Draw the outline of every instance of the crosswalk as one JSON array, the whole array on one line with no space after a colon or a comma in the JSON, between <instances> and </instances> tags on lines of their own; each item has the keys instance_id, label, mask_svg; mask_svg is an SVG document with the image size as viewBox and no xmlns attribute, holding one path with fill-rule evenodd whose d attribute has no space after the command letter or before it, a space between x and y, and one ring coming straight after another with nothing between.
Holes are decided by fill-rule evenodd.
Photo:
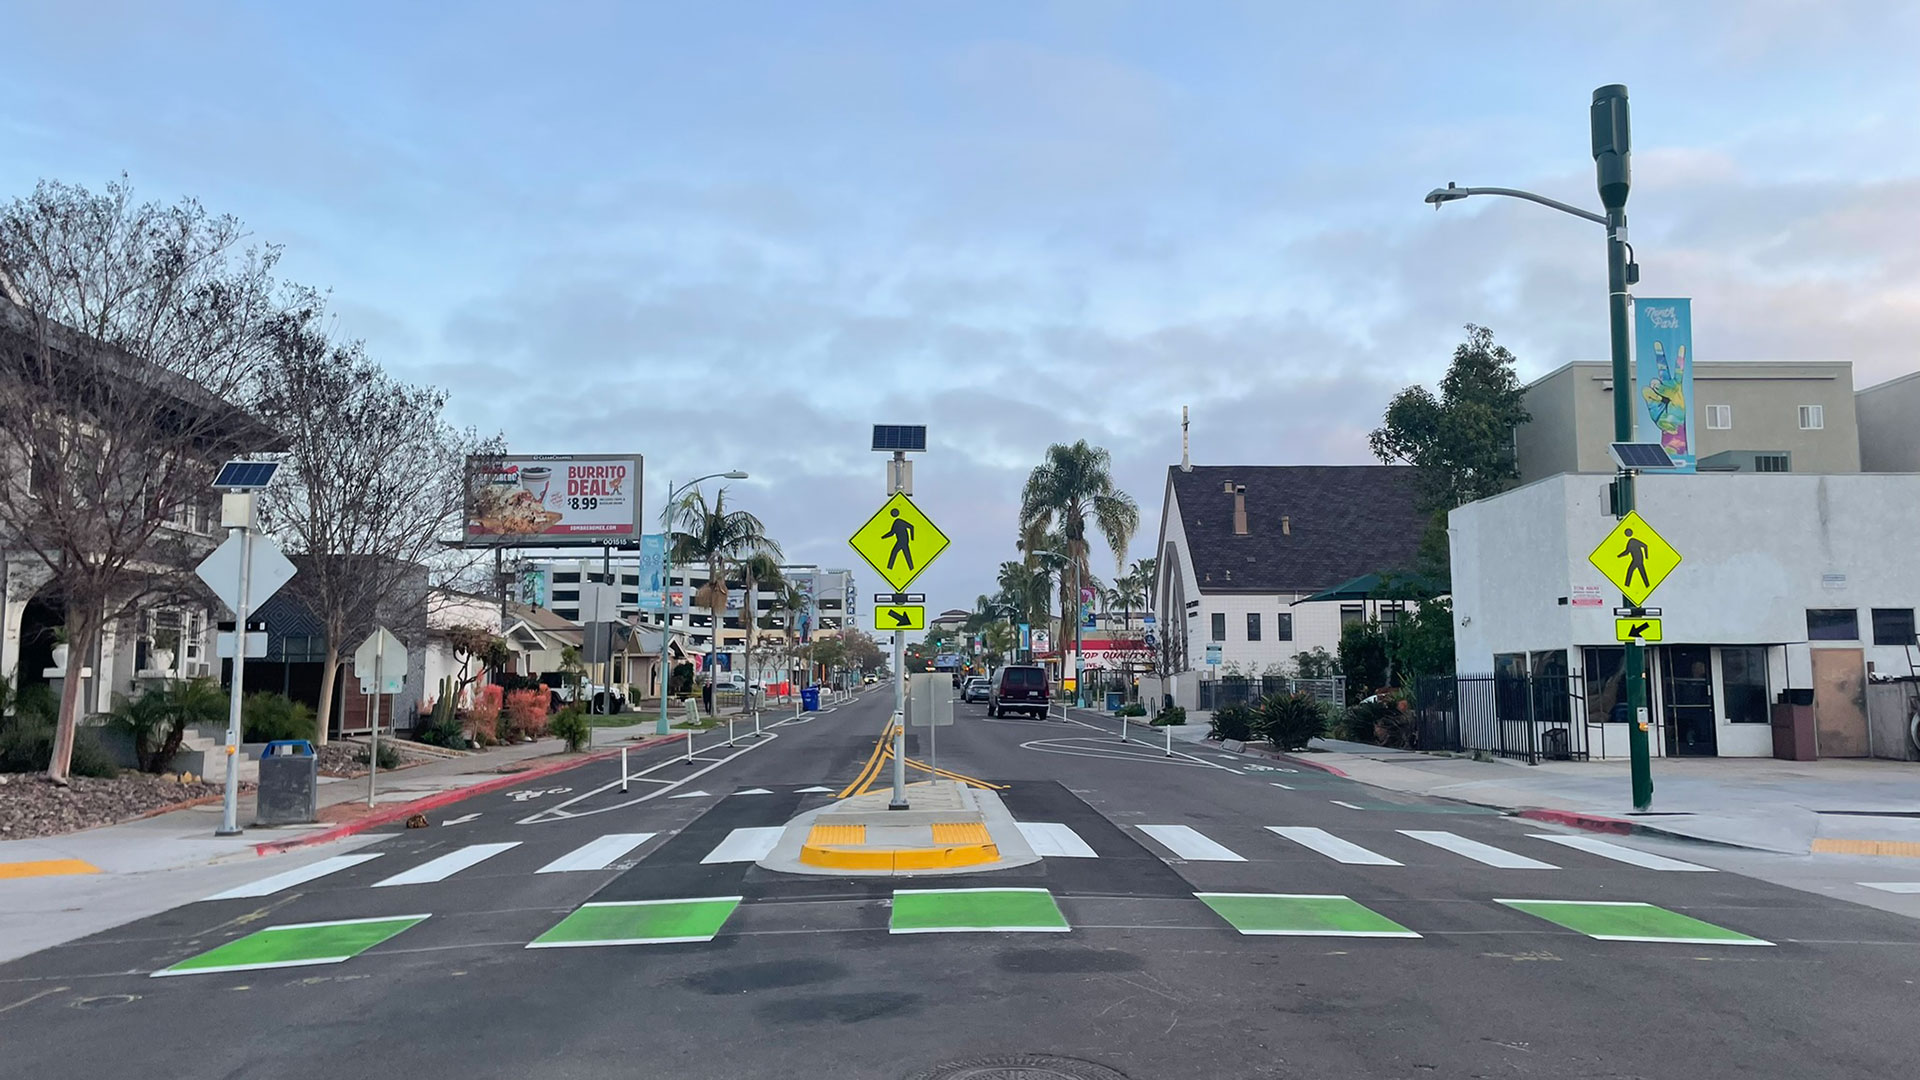
<instances>
[{"instance_id":1,"label":"crosswalk","mask_svg":"<svg viewBox=\"0 0 1920 1080\"><path fill-rule=\"evenodd\" d=\"M1590 856L1652 872L1712 873L1713 868L1583 835L1528 832L1495 843L1444 830L1386 829L1365 835L1365 843L1317 826L1235 826L1220 839L1191 824L1146 823L1126 826L1146 842L1146 849L1175 864L1238 864L1279 862L1302 850L1344 866L1409 870L1435 865L1436 855L1500 872L1553 872L1572 865L1564 856L1550 862L1544 855ZM655 832L617 832L596 836L563 851L539 850L536 875L602 872L644 864L649 843L662 835ZM397 866L369 886L384 889L435 884L469 874L523 846L523 840L463 845L430 853L418 864ZM381 859L397 863L408 856L374 851L329 857L205 897L208 901L266 897L313 884ZM785 830L780 824L736 827L713 840L698 862L704 866L753 864L771 853ZM1103 856L1074 828L1063 822L1018 822L1027 844L1043 859L1097 860ZM1917 888L1906 883L1878 883L1874 887L1895 893ZM1532 855L1517 849L1522 842L1539 844ZM486 873L519 873L518 868Z\"/></svg>"}]
</instances>

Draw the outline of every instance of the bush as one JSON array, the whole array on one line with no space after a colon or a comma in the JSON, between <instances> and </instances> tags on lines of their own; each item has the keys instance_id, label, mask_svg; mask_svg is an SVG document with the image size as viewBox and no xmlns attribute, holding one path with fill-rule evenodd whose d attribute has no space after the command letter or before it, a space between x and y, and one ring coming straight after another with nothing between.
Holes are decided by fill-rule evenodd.
<instances>
[{"instance_id":1,"label":"bush","mask_svg":"<svg viewBox=\"0 0 1920 1080\"><path fill-rule=\"evenodd\" d=\"M1222 740L1236 740L1244 742L1253 738L1252 725L1257 716L1253 708L1243 703L1234 703L1214 711L1212 723L1212 736Z\"/></svg>"},{"instance_id":2,"label":"bush","mask_svg":"<svg viewBox=\"0 0 1920 1080\"><path fill-rule=\"evenodd\" d=\"M588 744L592 730L583 709L577 705L570 705L547 719L547 733L565 739L568 752L578 752Z\"/></svg>"},{"instance_id":3,"label":"bush","mask_svg":"<svg viewBox=\"0 0 1920 1080\"><path fill-rule=\"evenodd\" d=\"M1180 706L1170 706L1160 712L1152 721L1152 726L1182 726L1187 723L1186 710Z\"/></svg>"},{"instance_id":4,"label":"bush","mask_svg":"<svg viewBox=\"0 0 1920 1080\"><path fill-rule=\"evenodd\" d=\"M382 739L378 745L378 760L379 768L389 770L397 769L402 765L403 760L397 747L389 740ZM356 761L361 764L367 764L369 760L369 755L366 747L362 747L356 757Z\"/></svg>"},{"instance_id":5,"label":"bush","mask_svg":"<svg viewBox=\"0 0 1920 1080\"><path fill-rule=\"evenodd\" d=\"M1327 727L1327 711L1315 697L1305 694L1278 694L1267 697L1260 705L1254 728L1256 734L1268 739L1275 748L1282 750L1304 750L1310 739L1324 735Z\"/></svg>"},{"instance_id":6,"label":"bush","mask_svg":"<svg viewBox=\"0 0 1920 1080\"><path fill-rule=\"evenodd\" d=\"M0 717L0 772L36 772L45 770L51 762L55 728L53 721L23 712L13 717ZM70 765L71 775L112 779L118 775L119 769L100 742L97 730L83 726L76 730Z\"/></svg>"},{"instance_id":7,"label":"bush","mask_svg":"<svg viewBox=\"0 0 1920 1080\"><path fill-rule=\"evenodd\" d=\"M538 738L546 734L549 694L544 688L540 690L529 689L512 691L505 696L505 710L500 721L504 731L503 738Z\"/></svg>"},{"instance_id":8,"label":"bush","mask_svg":"<svg viewBox=\"0 0 1920 1080\"><path fill-rule=\"evenodd\" d=\"M1115 714L1122 717L1138 717L1147 715L1145 705L1136 701L1123 705Z\"/></svg>"},{"instance_id":9,"label":"bush","mask_svg":"<svg viewBox=\"0 0 1920 1080\"><path fill-rule=\"evenodd\" d=\"M242 703L242 737L244 742L261 742L292 739L312 739L316 732L314 712L307 706L272 691L260 691L246 695Z\"/></svg>"},{"instance_id":10,"label":"bush","mask_svg":"<svg viewBox=\"0 0 1920 1080\"><path fill-rule=\"evenodd\" d=\"M1335 724L1335 736L1349 741L1375 743L1379 741L1379 729L1389 710L1388 704L1378 695L1371 695L1358 703L1348 707Z\"/></svg>"},{"instance_id":11,"label":"bush","mask_svg":"<svg viewBox=\"0 0 1920 1080\"><path fill-rule=\"evenodd\" d=\"M479 688L465 722L465 730L468 738L478 746L492 745L500 739L498 723L503 709L504 691L499 685L487 685Z\"/></svg>"},{"instance_id":12,"label":"bush","mask_svg":"<svg viewBox=\"0 0 1920 1080\"><path fill-rule=\"evenodd\" d=\"M672 667L669 685L669 693L673 695L687 695L692 693L695 675L692 663L683 662Z\"/></svg>"}]
</instances>

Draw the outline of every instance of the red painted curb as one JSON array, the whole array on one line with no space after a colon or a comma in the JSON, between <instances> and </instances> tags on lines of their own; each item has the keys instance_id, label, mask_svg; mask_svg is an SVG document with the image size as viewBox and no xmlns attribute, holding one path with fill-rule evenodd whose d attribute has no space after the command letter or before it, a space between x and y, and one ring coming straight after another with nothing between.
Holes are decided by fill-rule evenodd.
<instances>
[{"instance_id":1,"label":"red painted curb","mask_svg":"<svg viewBox=\"0 0 1920 1080\"><path fill-rule=\"evenodd\" d=\"M621 748L613 748L574 759L560 761L484 780L469 786L444 791L373 813L364 818L300 837L255 845L257 855L275 854L298 848L332 841L482 794L526 781L541 778L584 765L612 758L625 749L629 751L648 748L684 738L684 734L658 736Z\"/></svg>"},{"instance_id":2,"label":"red painted curb","mask_svg":"<svg viewBox=\"0 0 1920 1080\"><path fill-rule=\"evenodd\" d=\"M1547 809L1523 809L1515 815L1525 819L1554 823L1586 830L1617 835L1629 835L1641 830L1641 826L1634 822L1590 813Z\"/></svg>"},{"instance_id":3,"label":"red painted curb","mask_svg":"<svg viewBox=\"0 0 1920 1080\"><path fill-rule=\"evenodd\" d=\"M1283 760L1303 767L1328 773L1341 778L1350 778L1348 774L1335 766L1324 764L1289 754L1256 751L1279 760Z\"/></svg>"}]
</instances>

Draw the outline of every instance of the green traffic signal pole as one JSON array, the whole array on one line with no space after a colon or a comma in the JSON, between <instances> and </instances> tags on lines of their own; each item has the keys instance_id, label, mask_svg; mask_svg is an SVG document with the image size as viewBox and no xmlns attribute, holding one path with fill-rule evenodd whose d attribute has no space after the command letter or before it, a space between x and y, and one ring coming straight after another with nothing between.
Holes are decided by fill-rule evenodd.
<instances>
[{"instance_id":1,"label":"green traffic signal pole","mask_svg":"<svg viewBox=\"0 0 1920 1080\"><path fill-rule=\"evenodd\" d=\"M1528 200L1604 226L1608 230L1607 246L1614 423L1613 442L1632 442L1634 437L1629 331L1632 299L1629 287L1637 277L1637 267L1630 261L1625 209L1630 189L1630 130L1627 89L1615 83L1594 90L1590 116L1597 185L1606 212L1603 216L1530 192L1506 188L1461 188L1452 184L1429 193L1424 200L1435 207L1474 195L1498 195ZM1625 691L1630 712L1628 722L1633 806L1646 811L1652 800L1648 725L1644 719L1647 705L1644 646L1637 640L1625 643ZM1621 469L1616 481L1615 513L1622 519L1634 509L1633 473ZM1623 597L1624 607L1638 607L1628 598Z\"/></svg>"}]
</instances>

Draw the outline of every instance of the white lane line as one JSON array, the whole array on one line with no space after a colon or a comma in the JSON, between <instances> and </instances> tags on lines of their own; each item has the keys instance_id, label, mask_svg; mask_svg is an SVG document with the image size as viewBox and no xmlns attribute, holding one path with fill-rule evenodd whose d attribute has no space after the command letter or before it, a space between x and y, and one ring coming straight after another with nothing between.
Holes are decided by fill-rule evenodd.
<instances>
[{"instance_id":1,"label":"white lane line","mask_svg":"<svg viewBox=\"0 0 1920 1080\"><path fill-rule=\"evenodd\" d=\"M1168 849L1178 858L1193 861L1213 861L1242 862L1246 861L1242 856L1212 840L1191 827L1183 825L1138 825L1138 829Z\"/></svg>"},{"instance_id":2,"label":"white lane line","mask_svg":"<svg viewBox=\"0 0 1920 1080\"><path fill-rule=\"evenodd\" d=\"M206 901L267 896L287 888L323 877L379 857L382 853L369 853L333 856L301 867L274 875L209 896Z\"/></svg>"},{"instance_id":3,"label":"white lane line","mask_svg":"<svg viewBox=\"0 0 1920 1080\"><path fill-rule=\"evenodd\" d=\"M1513 853L1445 831L1411 830L1396 830L1406 836L1460 855L1492 867L1506 869L1559 869L1554 865Z\"/></svg>"},{"instance_id":4,"label":"white lane line","mask_svg":"<svg viewBox=\"0 0 1920 1080\"><path fill-rule=\"evenodd\" d=\"M1228 767L1176 749L1172 756L1183 759L1198 765L1239 775L1245 775L1242 770ZM1076 719L1064 714L1064 708L1061 720L1106 734L1111 734L1108 728ZM1094 756L1082 754L1073 756ZM1027 748L1024 743L1022 748Z\"/></svg>"},{"instance_id":5,"label":"white lane line","mask_svg":"<svg viewBox=\"0 0 1920 1080\"><path fill-rule=\"evenodd\" d=\"M1903 882L1862 882L1857 884L1865 887L1896 894L1920 894L1920 881L1905 881Z\"/></svg>"},{"instance_id":6,"label":"white lane line","mask_svg":"<svg viewBox=\"0 0 1920 1080\"><path fill-rule=\"evenodd\" d=\"M1291 785L1278 782L1269 782L1271 786L1287 790L1295 790Z\"/></svg>"},{"instance_id":7,"label":"white lane line","mask_svg":"<svg viewBox=\"0 0 1920 1080\"><path fill-rule=\"evenodd\" d=\"M794 793L832 793L834 789L822 786L814 786L798 789Z\"/></svg>"},{"instance_id":8,"label":"white lane line","mask_svg":"<svg viewBox=\"0 0 1920 1080\"><path fill-rule=\"evenodd\" d=\"M1333 835L1322 829L1313 827L1289 827L1267 826L1268 830L1339 862L1354 865L1401 866L1400 862Z\"/></svg>"},{"instance_id":9,"label":"white lane line","mask_svg":"<svg viewBox=\"0 0 1920 1080\"><path fill-rule=\"evenodd\" d=\"M702 864L754 862L764 857L772 851L784 830L784 826L734 828L726 838L701 860Z\"/></svg>"},{"instance_id":10,"label":"white lane line","mask_svg":"<svg viewBox=\"0 0 1920 1080\"><path fill-rule=\"evenodd\" d=\"M516 824L527 825L582 817L623 809L649 801L695 780L723 764L772 743L781 736L770 732L765 737L740 746L732 753L681 778L640 796L592 809L576 811L568 809L581 802L620 787L622 781L617 779L539 811L519 820ZM628 777L629 780L640 779L652 773L685 764L685 757L678 754ZM724 741L703 749L724 748ZM712 759L700 758L704 762Z\"/></svg>"},{"instance_id":11,"label":"white lane line","mask_svg":"<svg viewBox=\"0 0 1920 1080\"><path fill-rule=\"evenodd\" d=\"M1715 872L1713 868L1621 846L1594 837L1554 834L1527 834L1533 838L1547 841L1620 862L1656 871L1698 872Z\"/></svg>"},{"instance_id":12,"label":"white lane line","mask_svg":"<svg viewBox=\"0 0 1920 1080\"><path fill-rule=\"evenodd\" d=\"M1018 827L1029 844L1039 856L1048 857L1098 858L1097 853L1069 827L1063 823L1047 822L1018 822Z\"/></svg>"},{"instance_id":13,"label":"white lane line","mask_svg":"<svg viewBox=\"0 0 1920 1080\"><path fill-rule=\"evenodd\" d=\"M601 870L653 837L654 832L608 834L591 841L540 868L536 874Z\"/></svg>"},{"instance_id":14,"label":"white lane line","mask_svg":"<svg viewBox=\"0 0 1920 1080\"><path fill-rule=\"evenodd\" d=\"M760 795L773 794L769 789L761 788L753 788L735 792L734 796Z\"/></svg>"},{"instance_id":15,"label":"white lane line","mask_svg":"<svg viewBox=\"0 0 1920 1080\"><path fill-rule=\"evenodd\" d=\"M708 797L709 793L703 790L696 790L696 791L680 793L669 796L669 799L684 799L702 797Z\"/></svg>"},{"instance_id":16,"label":"white lane line","mask_svg":"<svg viewBox=\"0 0 1920 1080\"><path fill-rule=\"evenodd\" d=\"M437 882L519 845L519 841L469 845L431 860L418 866L375 883L373 887L389 887Z\"/></svg>"},{"instance_id":17,"label":"white lane line","mask_svg":"<svg viewBox=\"0 0 1920 1080\"><path fill-rule=\"evenodd\" d=\"M1365 808L1347 801L1337 800L1329 800L1332 804L1355 810L1363 810Z\"/></svg>"}]
</instances>

